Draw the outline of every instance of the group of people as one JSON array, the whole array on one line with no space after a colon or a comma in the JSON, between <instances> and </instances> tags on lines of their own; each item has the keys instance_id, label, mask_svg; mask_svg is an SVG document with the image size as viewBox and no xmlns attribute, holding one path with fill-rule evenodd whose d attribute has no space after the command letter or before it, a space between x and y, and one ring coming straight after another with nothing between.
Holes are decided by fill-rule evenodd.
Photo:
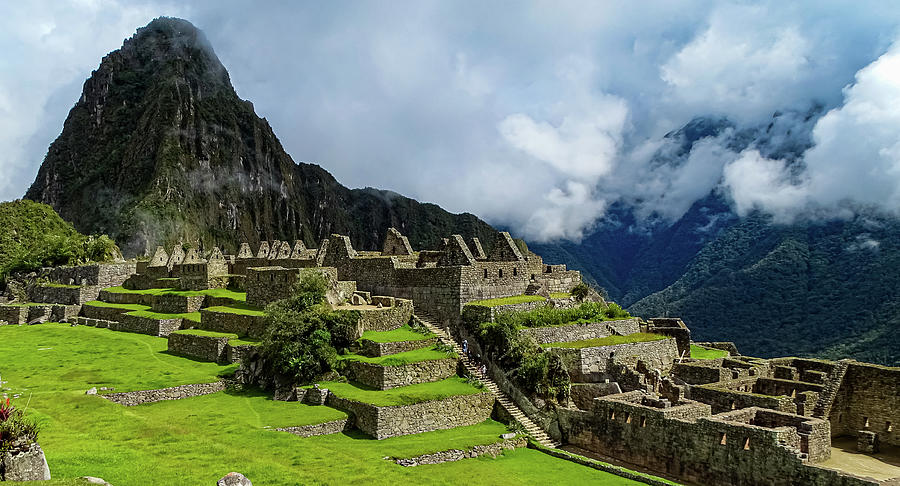
<instances>
[{"instance_id":1,"label":"group of people","mask_svg":"<svg viewBox=\"0 0 900 486\"><path fill-rule=\"evenodd\" d=\"M487 377L487 370L486 363L479 363L481 359L480 355L475 355L474 362L476 367L480 372L482 377L485 378ZM463 339L462 346L463 352L467 358L472 359L469 349L468 343L467 339Z\"/></svg>"}]
</instances>

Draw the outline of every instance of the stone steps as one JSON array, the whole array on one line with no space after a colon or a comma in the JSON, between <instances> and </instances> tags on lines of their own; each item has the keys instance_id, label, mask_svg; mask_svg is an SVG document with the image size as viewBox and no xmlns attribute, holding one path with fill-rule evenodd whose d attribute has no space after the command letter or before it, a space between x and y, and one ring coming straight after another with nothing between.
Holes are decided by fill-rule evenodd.
<instances>
[{"instance_id":1,"label":"stone steps","mask_svg":"<svg viewBox=\"0 0 900 486\"><path fill-rule=\"evenodd\" d=\"M561 443L552 439L544 430L530 419L499 387L487 374L483 374L465 354L460 346L450 335L447 331L435 325L431 317L417 314L415 317L421 322L443 342L452 347L469 373L483 383L487 390L491 392L500 404L517 422L521 424L528 434L535 438L541 445L551 448L559 448Z\"/></svg>"}]
</instances>

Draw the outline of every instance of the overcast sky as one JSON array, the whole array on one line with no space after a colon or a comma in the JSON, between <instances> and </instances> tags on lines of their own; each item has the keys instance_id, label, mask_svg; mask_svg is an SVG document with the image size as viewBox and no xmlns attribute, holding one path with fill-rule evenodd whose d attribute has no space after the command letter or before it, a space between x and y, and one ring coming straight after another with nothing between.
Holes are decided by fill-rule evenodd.
<instances>
[{"instance_id":1,"label":"overcast sky","mask_svg":"<svg viewBox=\"0 0 900 486\"><path fill-rule=\"evenodd\" d=\"M160 15L187 18L206 33L241 97L252 101L259 115L267 118L293 159L322 165L347 186L388 189L459 212L468 211L536 240L579 239L616 199L641 200L647 210L675 220L698 198L720 186L740 214L759 207L787 221L803 208L831 208L852 200L900 209L900 5L896 1L722 2L699 1L577 2L392 1L388 2L159 2L81 0L5 2L0 28L0 201L22 197L91 71L139 27ZM752 148L734 154L713 138L699 145L682 166L659 168L650 163L651 155L665 148L660 137L700 115L726 116L741 127L766 124L775 111L807 110L816 103L824 106L821 116L796 128L808 131L816 145L804 155L805 172L791 175L785 163Z\"/></svg>"}]
</instances>

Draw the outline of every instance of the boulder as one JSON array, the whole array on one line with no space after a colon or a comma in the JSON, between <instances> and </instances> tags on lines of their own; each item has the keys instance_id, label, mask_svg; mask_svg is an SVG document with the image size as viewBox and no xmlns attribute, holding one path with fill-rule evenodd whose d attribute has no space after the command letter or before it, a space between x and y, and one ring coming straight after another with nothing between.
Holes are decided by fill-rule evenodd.
<instances>
[{"instance_id":1,"label":"boulder","mask_svg":"<svg viewBox=\"0 0 900 486\"><path fill-rule=\"evenodd\" d=\"M80 478L91 484L95 484L103 486L111 486L111 484L101 478L89 476L84 476Z\"/></svg>"},{"instance_id":2,"label":"boulder","mask_svg":"<svg viewBox=\"0 0 900 486\"><path fill-rule=\"evenodd\" d=\"M42 450L37 443L32 443L27 449L16 451L5 452L0 459L0 469L3 473L1 479L5 481L34 481L51 480L49 466Z\"/></svg>"},{"instance_id":3,"label":"boulder","mask_svg":"<svg viewBox=\"0 0 900 486\"><path fill-rule=\"evenodd\" d=\"M252 486L251 481L241 474L236 472L230 472L225 476L218 481L216 486Z\"/></svg>"}]
</instances>

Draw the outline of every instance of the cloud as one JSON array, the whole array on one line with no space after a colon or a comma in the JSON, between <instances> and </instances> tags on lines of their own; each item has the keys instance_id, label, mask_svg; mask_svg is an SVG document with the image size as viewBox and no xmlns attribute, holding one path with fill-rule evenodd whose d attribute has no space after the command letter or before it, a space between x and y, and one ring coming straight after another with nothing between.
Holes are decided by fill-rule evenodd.
<instances>
[{"instance_id":1,"label":"cloud","mask_svg":"<svg viewBox=\"0 0 900 486\"><path fill-rule=\"evenodd\" d=\"M513 9L494 3L467 4L427 1L353 4L353 8L310 2L272 2L262 6L243 1L185 2L98 0L78 3L20 2L5 10L0 26L0 134L0 200L20 197L31 183L50 142L58 134L82 84L105 54L158 14L186 17L204 31L229 73L239 95L252 101L259 115L266 117L294 160L321 164L347 186L386 188L457 212L469 211L525 237L541 240L582 238L616 200L635 204L642 217L675 221L695 201L724 184L740 212L758 208L789 213L792 205L835 204L829 196L892 204L892 163L899 149L889 144L892 107L866 108L889 91L889 75L860 71L885 53L900 24L900 10L881 0L856 3L688 0L676 3L659 0L639 3L532 2ZM684 153L680 144L662 137L698 116L725 116L735 124L729 133L711 135ZM831 181L848 180L845 170L874 184L871 191L836 187ZM798 162L786 154L803 152L813 140L818 146Z\"/></svg>"}]
</instances>

